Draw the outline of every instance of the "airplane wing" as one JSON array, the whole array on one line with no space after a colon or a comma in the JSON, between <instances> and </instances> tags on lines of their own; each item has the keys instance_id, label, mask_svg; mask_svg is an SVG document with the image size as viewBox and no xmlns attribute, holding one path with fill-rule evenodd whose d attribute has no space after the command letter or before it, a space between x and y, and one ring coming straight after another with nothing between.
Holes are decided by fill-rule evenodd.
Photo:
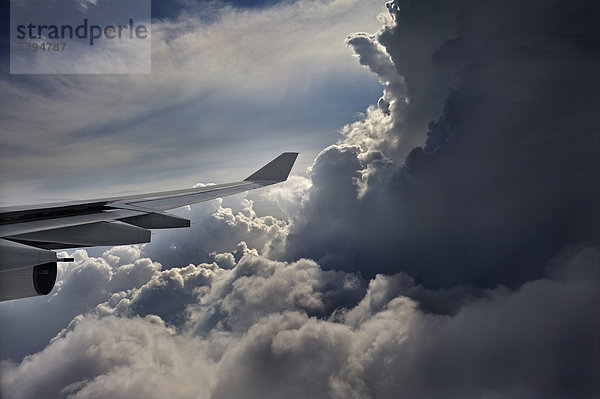
<instances>
[{"instance_id":1,"label":"airplane wing","mask_svg":"<svg viewBox=\"0 0 600 399\"><path fill-rule=\"evenodd\" d=\"M145 243L150 242L150 229L190 227L190 220L164 212L167 210L235 194L281 182L286 180L297 157L297 153L285 152L242 181L202 187L110 198L49 204L0 208L0 301L48 294L54 286L58 262L73 259L59 259L53 249Z\"/></svg>"}]
</instances>

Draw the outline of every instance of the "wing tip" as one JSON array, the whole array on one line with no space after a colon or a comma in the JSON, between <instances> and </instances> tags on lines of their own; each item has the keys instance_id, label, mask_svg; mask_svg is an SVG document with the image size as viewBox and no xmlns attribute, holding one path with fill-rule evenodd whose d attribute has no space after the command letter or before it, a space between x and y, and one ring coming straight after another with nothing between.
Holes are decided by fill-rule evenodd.
<instances>
[{"instance_id":1,"label":"wing tip","mask_svg":"<svg viewBox=\"0 0 600 399\"><path fill-rule=\"evenodd\" d=\"M248 177L243 181L266 181L281 182L287 180L289 175L298 155L298 152L284 152Z\"/></svg>"}]
</instances>

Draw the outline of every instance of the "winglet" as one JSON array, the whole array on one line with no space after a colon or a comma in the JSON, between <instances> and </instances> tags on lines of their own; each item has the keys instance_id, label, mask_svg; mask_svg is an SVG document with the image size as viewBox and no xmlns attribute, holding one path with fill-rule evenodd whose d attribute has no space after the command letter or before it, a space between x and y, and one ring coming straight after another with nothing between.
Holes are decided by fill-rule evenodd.
<instances>
[{"instance_id":1,"label":"winglet","mask_svg":"<svg viewBox=\"0 0 600 399\"><path fill-rule=\"evenodd\" d=\"M293 152L285 152L245 179L244 181L274 181L278 182L287 180L287 178L293 166L298 154Z\"/></svg>"}]
</instances>

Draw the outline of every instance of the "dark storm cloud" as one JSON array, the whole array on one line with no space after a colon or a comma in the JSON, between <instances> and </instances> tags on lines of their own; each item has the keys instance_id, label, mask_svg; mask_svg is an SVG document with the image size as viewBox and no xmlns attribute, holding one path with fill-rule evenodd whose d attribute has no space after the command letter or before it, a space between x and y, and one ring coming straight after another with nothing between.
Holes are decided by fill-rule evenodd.
<instances>
[{"instance_id":1,"label":"dark storm cloud","mask_svg":"<svg viewBox=\"0 0 600 399\"><path fill-rule=\"evenodd\" d=\"M462 283L490 288L500 283L517 284L543 275L542 264L566 246L582 242L597 246L598 232L598 9L597 2L460 2L456 4L427 2L400 2L392 7L396 23L383 29L377 38L406 82L400 93L391 84L385 89L391 100L391 115L372 108L365 120L345 128L346 139L327 149L318 157L312 170L313 185L300 217L288 238L288 257L308 256L319 260L325 267L357 271L368 277L380 272L407 271L428 287L448 287ZM382 73L382 54L375 54L375 37L354 36L348 39L364 63L377 73ZM421 130L421 145L408 153L404 137L416 137L415 126ZM426 79L445 83L438 87L423 83ZM411 51L421 44L424 49Z\"/></svg>"}]
</instances>

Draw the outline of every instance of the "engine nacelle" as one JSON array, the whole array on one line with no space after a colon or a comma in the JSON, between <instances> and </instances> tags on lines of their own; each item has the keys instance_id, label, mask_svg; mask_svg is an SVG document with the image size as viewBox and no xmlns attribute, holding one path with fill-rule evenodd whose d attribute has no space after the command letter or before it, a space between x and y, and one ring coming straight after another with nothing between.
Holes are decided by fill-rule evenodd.
<instances>
[{"instance_id":1,"label":"engine nacelle","mask_svg":"<svg viewBox=\"0 0 600 399\"><path fill-rule=\"evenodd\" d=\"M57 273L57 262L50 262L30 267L23 268L0 273L0 301L50 294L55 284Z\"/></svg>"}]
</instances>

